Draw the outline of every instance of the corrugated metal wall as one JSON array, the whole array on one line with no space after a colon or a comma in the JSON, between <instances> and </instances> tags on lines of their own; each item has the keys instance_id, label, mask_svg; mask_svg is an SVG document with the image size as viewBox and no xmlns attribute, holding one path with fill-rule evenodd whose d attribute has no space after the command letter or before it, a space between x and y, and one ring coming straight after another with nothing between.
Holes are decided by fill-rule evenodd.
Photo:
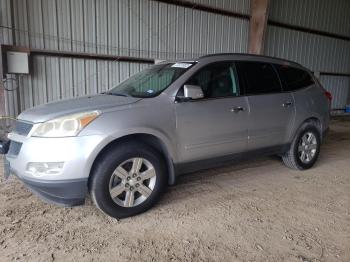
<instances>
[{"instance_id":1,"label":"corrugated metal wall","mask_svg":"<svg viewBox=\"0 0 350 262\"><path fill-rule=\"evenodd\" d=\"M80 51L105 54L124 55L169 59L198 56L203 53L225 51L244 51L247 38L248 22L240 19L225 17L191 9L149 0L78 0L74 1L66 0L13 0L15 40L16 45L28 46L33 48L72 51ZM216 1L215 6L226 7L237 12L249 12L249 0L227 1ZM223 30L229 32L227 42L223 37ZM4 3L10 3L6 0L0 0ZM8 20L8 26L12 26Z\"/></svg>"},{"instance_id":2,"label":"corrugated metal wall","mask_svg":"<svg viewBox=\"0 0 350 262\"><path fill-rule=\"evenodd\" d=\"M347 36L350 36L350 25L349 20L350 0L271 0L269 18L272 20L289 24L302 26L308 28L334 33Z\"/></svg>"},{"instance_id":3,"label":"corrugated metal wall","mask_svg":"<svg viewBox=\"0 0 350 262\"><path fill-rule=\"evenodd\" d=\"M325 88L331 92L333 97L332 106L335 109L344 108L344 104L345 105L349 103L348 97L349 99L350 78L350 77L336 76L324 76L320 75L320 80L323 84Z\"/></svg>"},{"instance_id":4,"label":"corrugated metal wall","mask_svg":"<svg viewBox=\"0 0 350 262\"><path fill-rule=\"evenodd\" d=\"M206 0L190 0L195 4L201 4L221 9L232 11L243 14L249 14L250 12L250 0L241 0L237 1L233 0Z\"/></svg>"},{"instance_id":5,"label":"corrugated metal wall","mask_svg":"<svg viewBox=\"0 0 350 262\"><path fill-rule=\"evenodd\" d=\"M143 57L158 59L172 59L196 57L207 53L224 52L246 52L248 39L249 21L210 13L148 0L78 0L74 1L66 0L13 0L13 25L10 18L10 0L1 0L1 23L9 28L14 27L14 38L12 42L10 29L2 28L1 35L6 35L1 41L5 43L40 49L60 50ZM7 98L6 108L9 115L15 116L21 111L30 107L57 99L97 93L110 87L148 65L143 64L53 57L35 56L34 61L34 69L31 75L20 78L19 92L6 92ZM225 8L238 12L249 13L249 0L241 0L233 1L196 1L209 5Z\"/></svg>"},{"instance_id":6,"label":"corrugated metal wall","mask_svg":"<svg viewBox=\"0 0 350 262\"><path fill-rule=\"evenodd\" d=\"M265 46L265 53L269 55L284 58L298 62L314 71L321 72L332 72L350 74L350 43L349 41L283 28L275 26L268 26L267 30ZM346 36L350 36L350 1L346 0L331 1L329 0L286 0L282 1L276 0L271 0L269 19L289 24L342 35ZM344 108L346 104L349 104L350 86L350 77L345 77L322 75L320 79L326 89L328 89L333 95L332 108Z\"/></svg>"},{"instance_id":7,"label":"corrugated metal wall","mask_svg":"<svg viewBox=\"0 0 350 262\"><path fill-rule=\"evenodd\" d=\"M315 71L339 72L346 73L350 73L350 41L343 40L322 36L274 26L268 26L265 47L265 53L272 56L280 57L299 62L303 65Z\"/></svg>"}]
</instances>

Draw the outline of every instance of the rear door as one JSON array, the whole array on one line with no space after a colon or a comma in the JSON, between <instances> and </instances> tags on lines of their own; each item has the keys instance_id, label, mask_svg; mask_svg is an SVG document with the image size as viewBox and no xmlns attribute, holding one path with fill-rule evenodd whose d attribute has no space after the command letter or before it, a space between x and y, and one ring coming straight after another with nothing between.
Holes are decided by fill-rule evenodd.
<instances>
[{"instance_id":1,"label":"rear door","mask_svg":"<svg viewBox=\"0 0 350 262\"><path fill-rule=\"evenodd\" d=\"M247 96L250 107L250 116L248 126L248 149L251 150L274 147L286 144L288 141L288 132L293 122L295 113L294 104L294 100L292 94L288 92L283 92L281 82L277 73L273 66L268 63L260 62L242 61L237 63L237 68L241 84L244 88L243 93Z\"/></svg>"}]
</instances>

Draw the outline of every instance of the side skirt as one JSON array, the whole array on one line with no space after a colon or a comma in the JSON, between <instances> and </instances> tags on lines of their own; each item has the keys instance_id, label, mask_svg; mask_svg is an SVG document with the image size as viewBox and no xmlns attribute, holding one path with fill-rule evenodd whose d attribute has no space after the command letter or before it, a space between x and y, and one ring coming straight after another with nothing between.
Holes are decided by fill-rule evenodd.
<instances>
[{"instance_id":1,"label":"side skirt","mask_svg":"<svg viewBox=\"0 0 350 262\"><path fill-rule=\"evenodd\" d=\"M262 156L277 155L285 153L290 148L290 144L285 144L283 145L270 147L261 149L253 150L245 152L232 154L208 159L200 160L192 162L188 162L175 164L175 172L177 176L183 174L212 168L230 164L234 164L244 160L260 157Z\"/></svg>"}]
</instances>

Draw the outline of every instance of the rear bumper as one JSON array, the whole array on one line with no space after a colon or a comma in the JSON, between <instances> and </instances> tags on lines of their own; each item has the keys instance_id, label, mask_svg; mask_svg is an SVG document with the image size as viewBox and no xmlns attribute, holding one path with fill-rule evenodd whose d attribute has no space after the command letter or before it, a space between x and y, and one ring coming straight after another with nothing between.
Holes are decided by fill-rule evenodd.
<instances>
[{"instance_id":1,"label":"rear bumper","mask_svg":"<svg viewBox=\"0 0 350 262\"><path fill-rule=\"evenodd\" d=\"M30 179L22 177L17 176L11 168L10 172L15 175L18 179L24 183L24 185L40 198L46 202L63 206L73 206L80 205L84 204L86 195L88 190L87 179L77 179L60 181L58 180L54 181L50 181L37 179Z\"/></svg>"}]
</instances>

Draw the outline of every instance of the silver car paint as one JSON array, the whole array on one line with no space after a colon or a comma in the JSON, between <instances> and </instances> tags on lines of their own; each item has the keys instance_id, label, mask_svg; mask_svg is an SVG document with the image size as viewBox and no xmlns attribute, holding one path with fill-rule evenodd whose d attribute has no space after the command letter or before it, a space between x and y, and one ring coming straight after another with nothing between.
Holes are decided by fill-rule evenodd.
<instances>
[{"instance_id":1,"label":"silver car paint","mask_svg":"<svg viewBox=\"0 0 350 262\"><path fill-rule=\"evenodd\" d=\"M18 119L27 121L35 123L44 122L64 115L93 110L107 110L111 108L115 108L134 103L140 100L139 98L127 97L118 97L100 94L98 95L80 97L80 98L62 100L57 102L53 102L37 106L31 109L25 111L21 113L18 117Z\"/></svg>"},{"instance_id":2,"label":"silver car paint","mask_svg":"<svg viewBox=\"0 0 350 262\"><path fill-rule=\"evenodd\" d=\"M287 144L289 139L286 135L292 126L295 118L295 113L294 100L292 94L287 92L288 93L269 94L263 95L249 96L248 99L251 109L248 121L248 150L253 150L266 147ZM291 103L291 106L283 106L287 103Z\"/></svg>"},{"instance_id":3,"label":"silver car paint","mask_svg":"<svg viewBox=\"0 0 350 262\"><path fill-rule=\"evenodd\" d=\"M176 140L178 143L178 157L177 162L188 162L246 151L247 149L248 122L246 120L250 114L247 97L233 97L231 98L209 99L183 103L176 103L175 107L177 123L176 130ZM245 110L235 113L232 109L236 107L241 107Z\"/></svg>"},{"instance_id":4,"label":"silver car paint","mask_svg":"<svg viewBox=\"0 0 350 262\"><path fill-rule=\"evenodd\" d=\"M90 96L52 103L30 109L19 115L18 119L36 123L46 121L60 116L78 112L93 110L99 110L102 114L82 131L77 137L63 138L45 138L21 137L11 133L10 138L15 141L23 142L23 147L17 159L7 157L12 167L19 176L26 176L25 168L28 162L61 161L65 162L64 172L58 176L41 178L48 180L69 180L75 178L85 178L89 176L91 167L100 151L112 141L127 135L138 134L147 134L155 136L164 144L171 162L177 164L215 157L231 153L237 153L273 145L290 143L299 126L307 119L313 117L320 120L322 131L328 127L329 117L329 104L320 87L313 86L296 92L254 96L246 96L177 103L175 99L177 92L191 75L202 67L213 62L230 60L260 61L281 64L289 64L304 69L300 65L290 62L273 58L244 55L219 55L200 58L197 64L193 66L157 97L144 99L103 95ZM240 105L245 110L235 113L230 109ZM292 106L286 108L282 105L287 101L292 101Z\"/></svg>"}]
</instances>

